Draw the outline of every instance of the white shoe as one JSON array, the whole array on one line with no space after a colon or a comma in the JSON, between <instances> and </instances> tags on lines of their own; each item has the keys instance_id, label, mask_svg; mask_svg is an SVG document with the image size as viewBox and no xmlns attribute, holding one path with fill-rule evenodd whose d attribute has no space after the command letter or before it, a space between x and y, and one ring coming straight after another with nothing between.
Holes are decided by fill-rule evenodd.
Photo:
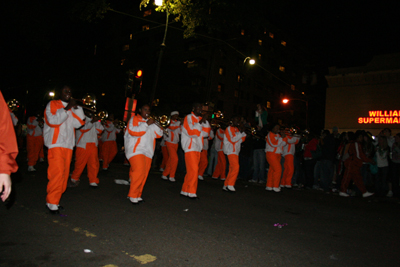
<instances>
[{"instance_id":1,"label":"white shoe","mask_svg":"<svg viewBox=\"0 0 400 267\"><path fill-rule=\"evenodd\" d=\"M168 177L163 175L160 177L164 180L168 180Z\"/></svg>"},{"instance_id":2,"label":"white shoe","mask_svg":"<svg viewBox=\"0 0 400 267\"><path fill-rule=\"evenodd\" d=\"M184 196L188 196L188 193L187 192L181 191L180 194Z\"/></svg>"},{"instance_id":3,"label":"white shoe","mask_svg":"<svg viewBox=\"0 0 400 267\"><path fill-rule=\"evenodd\" d=\"M79 180L75 180L71 178L70 180L71 182L69 187L77 187L79 185L80 181Z\"/></svg>"},{"instance_id":4,"label":"white shoe","mask_svg":"<svg viewBox=\"0 0 400 267\"><path fill-rule=\"evenodd\" d=\"M204 180L203 176L200 176L199 174L198 179L200 180Z\"/></svg>"},{"instance_id":5,"label":"white shoe","mask_svg":"<svg viewBox=\"0 0 400 267\"><path fill-rule=\"evenodd\" d=\"M393 192L391 191L389 191L386 196L390 198L391 197L393 197Z\"/></svg>"},{"instance_id":6,"label":"white shoe","mask_svg":"<svg viewBox=\"0 0 400 267\"><path fill-rule=\"evenodd\" d=\"M41 158L40 157L39 162L44 162L44 158Z\"/></svg>"},{"instance_id":7,"label":"white shoe","mask_svg":"<svg viewBox=\"0 0 400 267\"><path fill-rule=\"evenodd\" d=\"M95 187L99 186L98 185L97 183L90 183L90 186Z\"/></svg>"},{"instance_id":8,"label":"white shoe","mask_svg":"<svg viewBox=\"0 0 400 267\"><path fill-rule=\"evenodd\" d=\"M134 204L138 204L139 202L138 198L133 198L129 197L129 200Z\"/></svg>"},{"instance_id":9,"label":"white shoe","mask_svg":"<svg viewBox=\"0 0 400 267\"><path fill-rule=\"evenodd\" d=\"M363 195L362 195L364 198L369 197L375 194L370 192L366 191L368 192L363 193Z\"/></svg>"},{"instance_id":10,"label":"white shoe","mask_svg":"<svg viewBox=\"0 0 400 267\"><path fill-rule=\"evenodd\" d=\"M284 187L288 188L292 188L292 186L291 185L287 185Z\"/></svg>"},{"instance_id":11,"label":"white shoe","mask_svg":"<svg viewBox=\"0 0 400 267\"><path fill-rule=\"evenodd\" d=\"M122 179L116 179L113 181L117 184L126 185L130 185L130 182Z\"/></svg>"},{"instance_id":12,"label":"white shoe","mask_svg":"<svg viewBox=\"0 0 400 267\"><path fill-rule=\"evenodd\" d=\"M227 189L232 192L235 192L236 191L234 187L235 186L229 186L231 185L227 186Z\"/></svg>"},{"instance_id":13,"label":"white shoe","mask_svg":"<svg viewBox=\"0 0 400 267\"><path fill-rule=\"evenodd\" d=\"M281 188L279 187L276 187L272 188L274 192L278 192L277 193L281 191Z\"/></svg>"},{"instance_id":14,"label":"white shoe","mask_svg":"<svg viewBox=\"0 0 400 267\"><path fill-rule=\"evenodd\" d=\"M272 187L266 187L267 192L268 191L272 191Z\"/></svg>"},{"instance_id":15,"label":"white shoe","mask_svg":"<svg viewBox=\"0 0 400 267\"><path fill-rule=\"evenodd\" d=\"M105 171L109 169L107 168L103 168L104 171L105 169Z\"/></svg>"},{"instance_id":16,"label":"white shoe","mask_svg":"<svg viewBox=\"0 0 400 267\"><path fill-rule=\"evenodd\" d=\"M165 170L162 168L160 168L159 171L162 172Z\"/></svg>"},{"instance_id":17,"label":"white shoe","mask_svg":"<svg viewBox=\"0 0 400 267\"><path fill-rule=\"evenodd\" d=\"M28 172L33 172L37 170L33 167L35 166L28 166Z\"/></svg>"},{"instance_id":18,"label":"white shoe","mask_svg":"<svg viewBox=\"0 0 400 267\"><path fill-rule=\"evenodd\" d=\"M170 176L169 181L174 182L176 181L175 178L171 177Z\"/></svg>"},{"instance_id":19,"label":"white shoe","mask_svg":"<svg viewBox=\"0 0 400 267\"><path fill-rule=\"evenodd\" d=\"M142 202L143 200L140 196L138 199L138 202Z\"/></svg>"},{"instance_id":20,"label":"white shoe","mask_svg":"<svg viewBox=\"0 0 400 267\"><path fill-rule=\"evenodd\" d=\"M280 186L281 188L285 187L285 186L281 184Z\"/></svg>"},{"instance_id":21,"label":"white shoe","mask_svg":"<svg viewBox=\"0 0 400 267\"><path fill-rule=\"evenodd\" d=\"M224 185L222 189L222 190L226 191L230 191L226 188L228 187Z\"/></svg>"},{"instance_id":22,"label":"white shoe","mask_svg":"<svg viewBox=\"0 0 400 267\"><path fill-rule=\"evenodd\" d=\"M188 196L190 198L197 198L197 195L193 193L188 193L187 197Z\"/></svg>"},{"instance_id":23,"label":"white shoe","mask_svg":"<svg viewBox=\"0 0 400 267\"><path fill-rule=\"evenodd\" d=\"M60 208L57 207L59 206L55 204L46 203L47 207L52 211L56 211Z\"/></svg>"},{"instance_id":24,"label":"white shoe","mask_svg":"<svg viewBox=\"0 0 400 267\"><path fill-rule=\"evenodd\" d=\"M225 181L227 179L225 178L220 178L221 181Z\"/></svg>"},{"instance_id":25,"label":"white shoe","mask_svg":"<svg viewBox=\"0 0 400 267\"><path fill-rule=\"evenodd\" d=\"M339 192L339 196L345 197L349 197L350 195L344 192Z\"/></svg>"},{"instance_id":26,"label":"white shoe","mask_svg":"<svg viewBox=\"0 0 400 267\"><path fill-rule=\"evenodd\" d=\"M215 177L212 177L212 179L217 180L219 178Z\"/></svg>"}]
</instances>

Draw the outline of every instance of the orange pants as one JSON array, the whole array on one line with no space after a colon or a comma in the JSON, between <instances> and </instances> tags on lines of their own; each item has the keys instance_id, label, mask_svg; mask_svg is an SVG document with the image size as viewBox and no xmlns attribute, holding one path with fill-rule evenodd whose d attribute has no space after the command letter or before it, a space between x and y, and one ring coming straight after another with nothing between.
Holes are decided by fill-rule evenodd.
<instances>
[{"instance_id":1,"label":"orange pants","mask_svg":"<svg viewBox=\"0 0 400 267\"><path fill-rule=\"evenodd\" d=\"M175 178L176 171L178 164L178 157L177 152L178 148L178 144L174 144L172 143L166 142L166 146L168 154L168 157L167 162L165 168L163 172L163 176L168 176L172 178Z\"/></svg>"},{"instance_id":2,"label":"orange pants","mask_svg":"<svg viewBox=\"0 0 400 267\"><path fill-rule=\"evenodd\" d=\"M103 163L103 168L108 168L109 165L112 161L118 152L117 145L116 141L105 141L107 142L103 142L102 147L103 153L102 151Z\"/></svg>"},{"instance_id":3,"label":"orange pants","mask_svg":"<svg viewBox=\"0 0 400 267\"><path fill-rule=\"evenodd\" d=\"M62 195L65 191L67 187L68 178L69 178L70 165L72 157L73 150L67 148L57 147L48 150L48 179L46 203L58 205Z\"/></svg>"},{"instance_id":4,"label":"orange pants","mask_svg":"<svg viewBox=\"0 0 400 267\"><path fill-rule=\"evenodd\" d=\"M142 192L149 173L149 171L151 167L152 159L147 157L144 155L135 155L137 156L133 156L129 159L130 165L130 169L129 173L130 181L130 189L128 195L128 197L134 198L138 198L142 196Z\"/></svg>"},{"instance_id":5,"label":"orange pants","mask_svg":"<svg viewBox=\"0 0 400 267\"><path fill-rule=\"evenodd\" d=\"M293 176L294 170L294 156L290 154L289 154L285 156L283 178L282 176L281 185L287 186L291 186L291 181Z\"/></svg>"},{"instance_id":6,"label":"orange pants","mask_svg":"<svg viewBox=\"0 0 400 267\"><path fill-rule=\"evenodd\" d=\"M98 149L95 143L86 143L86 149L79 147L76 148L75 157L75 167L71 177L71 179L78 181L86 165L87 165L87 174L90 183L94 183L98 184L99 180L97 176L99 171L100 164L98 158Z\"/></svg>"},{"instance_id":7,"label":"orange pants","mask_svg":"<svg viewBox=\"0 0 400 267\"><path fill-rule=\"evenodd\" d=\"M160 166L161 169L165 169L166 167L166 165L168 161L168 151L167 146L161 146L161 150L163 158Z\"/></svg>"},{"instance_id":8,"label":"orange pants","mask_svg":"<svg viewBox=\"0 0 400 267\"><path fill-rule=\"evenodd\" d=\"M43 146L44 142L43 140L43 136L31 136L27 135L27 152L28 162L28 166L35 166L39 158L44 158Z\"/></svg>"},{"instance_id":9,"label":"orange pants","mask_svg":"<svg viewBox=\"0 0 400 267\"><path fill-rule=\"evenodd\" d=\"M282 172L281 161L281 154L279 154L271 152L266 152L266 156L267 162L270 164L269 169L267 177L267 187L275 188L279 188L280 187L280 183Z\"/></svg>"},{"instance_id":10,"label":"orange pants","mask_svg":"<svg viewBox=\"0 0 400 267\"><path fill-rule=\"evenodd\" d=\"M98 154L99 159L103 160L103 155L102 157L103 150L103 146L102 148L103 143L99 138L98 143L98 150L99 156Z\"/></svg>"},{"instance_id":11,"label":"orange pants","mask_svg":"<svg viewBox=\"0 0 400 267\"><path fill-rule=\"evenodd\" d=\"M223 151L219 151L218 154L218 161L213 174L212 173L212 177L216 178L220 177L221 179L225 179L226 177L226 160L225 155Z\"/></svg>"},{"instance_id":12,"label":"orange pants","mask_svg":"<svg viewBox=\"0 0 400 267\"><path fill-rule=\"evenodd\" d=\"M198 181L198 170L200 158L200 152L192 151L190 152L186 152L185 155L186 170L187 172L184 178L184 182L181 191L188 193L196 194Z\"/></svg>"},{"instance_id":13,"label":"orange pants","mask_svg":"<svg viewBox=\"0 0 400 267\"><path fill-rule=\"evenodd\" d=\"M199 174L197 175L203 176L204 173L206 168L207 168L208 162L208 151L206 150L202 150L200 158L199 167Z\"/></svg>"},{"instance_id":14,"label":"orange pants","mask_svg":"<svg viewBox=\"0 0 400 267\"><path fill-rule=\"evenodd\" d=\"M233 154L229 154L228 156L229 166L229 171L226 179L224 183L225 186L234 186L236 182L238 174L239 174L239 159L238 155Z\"/></svg>"}]
</instances>

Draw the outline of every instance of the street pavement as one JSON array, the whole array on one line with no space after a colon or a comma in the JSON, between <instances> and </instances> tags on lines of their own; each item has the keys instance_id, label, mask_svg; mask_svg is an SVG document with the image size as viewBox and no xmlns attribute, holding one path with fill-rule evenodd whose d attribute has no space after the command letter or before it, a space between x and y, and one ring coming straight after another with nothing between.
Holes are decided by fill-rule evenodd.
<instances>
[{"instance_id":1,"label":"street pavement","mask_svg":"<svg viewBox=\"0 0 400 267\"><path fill-rule=\"evenodd\" d=\"M100 185L96 190L89 186L86 173L82 173L80 186L66 189L60 204L65 208L60 215L51 215L45 206L47 163L38 164L36 173L28 173L25 161L19 156L20 171L13 176L13 195L6 205L0 205L0 266L100 266L104 267L159 266L399 266L400 243L399 239L400 205L398 199L363 198L357 197L344 198L314 190L285 189L280 193L266 192L265 186L238 180L235 193L222 191L223 182L206 177L204 181L199 181L198 190L199 199L193 200L180 196L184 173L178 173L176 183L161 180L161 172L152 169L143 192L144 203L133 205L127 198L129 186L114 184L114 179L128 179L129 168L118 162L111 164L109 170L99 172Z\"/></svg>"}]
</instances>

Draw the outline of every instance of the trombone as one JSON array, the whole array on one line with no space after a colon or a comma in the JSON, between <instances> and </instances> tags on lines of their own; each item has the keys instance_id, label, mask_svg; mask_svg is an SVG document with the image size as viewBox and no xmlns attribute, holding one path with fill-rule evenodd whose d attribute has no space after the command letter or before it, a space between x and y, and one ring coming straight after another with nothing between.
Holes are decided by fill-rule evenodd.
<instances>
[{"instance_id":1,"label":"trombone","mask_svg":"<svg viewBox=\"0 0 400 267\"><path fill-rule=\"evenodd\" d=\"M151 119L155 120L155 124L160 128L162 129L164 134L168 136L169 134L167 130L167 128L169 125L171 121L171 120L170 116L165 115L157 116L153 115L149 115L148 118Z\"/></svg>"},{"instance_id":2,"label":"trombone","mask_svg":"<svg viewBox=\"0 0 400 267\"><path fill-rule=\"evenodd\" d=\"M87 94L81 99L77 99L73 98L78 104L80 106L84 109L89 111L94 112L96 111L96 97L92 94ZM107 116L108 118L108 113Z\"/></svg>"}]
</instances>

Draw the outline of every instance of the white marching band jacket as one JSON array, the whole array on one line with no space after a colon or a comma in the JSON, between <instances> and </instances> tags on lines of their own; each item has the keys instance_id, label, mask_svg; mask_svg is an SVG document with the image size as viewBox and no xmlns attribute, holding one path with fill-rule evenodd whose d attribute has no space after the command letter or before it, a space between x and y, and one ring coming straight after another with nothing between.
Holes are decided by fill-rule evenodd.
<instances>
[{"instance_id":1,"label":"white marching band jacket","mask_svg":"<svg viewBox=\"0 0 400 267\"><path fill-rule=\"evenodd\" d=\"M284 156L289 155L287 154L294 155L295 153L295 145L299 143L300 138L297 136L287 136L287 143L283 146L282 151L282 156Z\"/></svg>"},{"instance_id":2,"label":"white marching band jacket","mask_svg":"<svg viewBox=\"0 0 400 267\"><path fill-rule=\"evenodd\" d=\"M154 124L148 125L147 123L147 119L144 119L141 115L137 115L130 118L126 129L124 138L125 152L126 158L129 159L133 156L140 155L144 155L149 158L153 158L156 142L155 138L162 138L163 132L161 128Z\"/></svg>"},{"instance_id":3,"label":"white marching band jacket","mask_svg":"<svg viewBox=\"0 0 400 267\"><path fill-rule=\"evenodd\" d=\"M222 151L223 151L223 142L225 134L225 131L223 129L219 128L216 132L214 141L215 145L215 149L217 152Z\"/></svg>"},{"instance_id":4,"label":"white marching band jacket","mask_svg":"<svg viewBox=\"0 0 400 267\"><path fill-rule=\"evenodd\" d=\"M200 153L203 147L202 125L198 122L202 119L199 117L195 116L193 112L192 113L187 115L184 120L184 122L181 128L182 130L181 138L181 142L182 148L185 153L195 151Z\"/></svg>"},{"instance_id":5,"label":"white marching band jacket","mask_svg":"<svg viewBox=\"0 0 400 267\"><path fill-rule=\"evenodd\" d=\"M35 137L44 135L43 134L43 130L41 126L40 128L40 125L36 116L32 116L28 118L27 125L27 135L30 136Z\"/></svg>"},{"instance_id":6,"label":"white marching band jacket","mask_svg":"<svg viewBox=\"0 0 400 267\"><path fill-rule=\"evenodd\" d=\"M287 137L283 138L278 134L274 134L273 132L269 132L266 138L266 147L265 152L270 152L278 154L281 154L283 146L287 144L286 143Z\"/></svg>"},{"instance_id":7,"label":"white marching band jacket","mask_svg":"<svg viewBox=\"0 0 400 267\"><path fill-rule=\"evenodd\" d=\"M171 121L170 125L167 127L168 135L163 134L165 135L164 136L163 140L165 140L165 142L173 143L174 144L178 144L180 139L179 136L180 133L181 135L181 122L178 120L174 120L176 121Z\"/></svg>"},{"instance_id":8,"label":"white marching band jacket","mask_svg":"<svg viewBox=\"0 0 400 267\"><path fill-rule=\"evenodd\" d=\"M100 139L102 142L111 141L116 141L117 132L118 134L121 130L115 127L113 123L114 122L109 121L108 120L104 126L104 130L100 138Z\"/></svg>"},{"instance_id":9,"label":"white marching band jacket","mask_svg":"<svg viewBox=\"0 0 400 267\"><path fill-rule=\"evenodd\" d=\"M212 140L214 137L214 133L208 121L207 120L205 124L201 124L203 125L203 129L202 133L203 137L203 150L208 150L209 148L209 140Z\"/></svg>"},{"instance_id":10,"label":"white marching band jacket","mask_svg":"<svg viewBox=\"0 0 400 267\"><path fill-rule=\"evenodd\" d=\"M100 121L95 121L97 122L91 123L92 119L88 117L86 117L85 124L82 128L76 130L76 147L80 147L86 149L86 144L89 143L95 143L97 148L98 144L98 134L101 134L104 129L104 128Z\"/></svg>"},{"instance_id":11,"label":"white marching band jacket","mask_svg":"<svg viewBox=\"0 0 400 267\"><path fill-rule=\"evenodd\" d=\"M246 136L246 134L245 133L241 133L237 127L229 126L225 129L225 133L223 141L223 148L224 154L228 155L232 154L239 155L241 144L245 140Z\"/></svg>"},{"instance_id":12,"label":"white marching band jacket","mask_svg":"<svg viewBox=\"0 0 400 267\"><path fill-rule=\"evenodd\" d=\"M44 139L44 143L49 149L55 147L61 147L71 149L75 146L75 128L81 127L84 123L85 116L82 108L78 106L77 108L72 108L68 110L63 109L69 104L60 100L51 100L47 105L44 113L45 121L43 132Z\"/></svg>"}]
</instances>

